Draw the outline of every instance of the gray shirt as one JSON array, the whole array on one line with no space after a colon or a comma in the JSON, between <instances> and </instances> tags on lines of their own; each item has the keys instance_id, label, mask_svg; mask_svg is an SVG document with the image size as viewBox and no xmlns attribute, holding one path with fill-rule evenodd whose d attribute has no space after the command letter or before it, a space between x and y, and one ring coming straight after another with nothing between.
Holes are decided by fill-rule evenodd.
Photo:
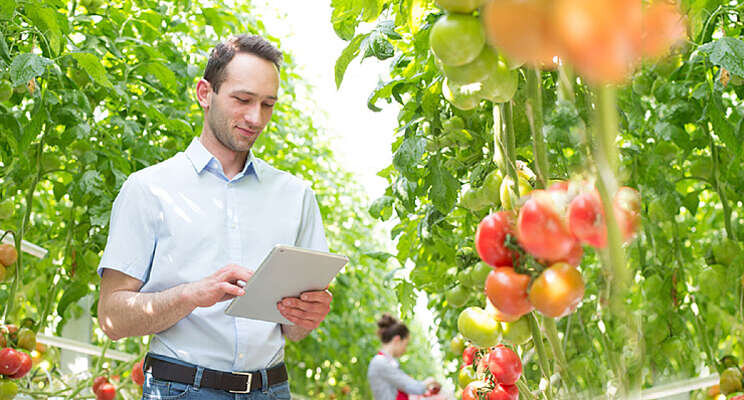
<instances>
[{"instance_id":1,"label":"gray shirt","mask_svg":"<svg viewBox=\"0 0 744 400\"><path fill-rule=\"evenodd\" d=\"M406 374L400 369L397 361L391 356L383 353L374 356L369 365L367 377L375 400L396 400L398 390L408 394L424 394L427 389L424 383L416 380Z\"/></svg>"}]
</instances>

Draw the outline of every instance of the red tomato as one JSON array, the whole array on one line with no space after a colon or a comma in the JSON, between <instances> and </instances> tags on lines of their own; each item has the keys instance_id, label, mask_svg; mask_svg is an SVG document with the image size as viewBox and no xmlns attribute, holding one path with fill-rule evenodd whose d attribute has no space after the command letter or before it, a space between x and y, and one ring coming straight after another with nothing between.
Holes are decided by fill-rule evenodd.
<instances>
[{"instance_id":1,"label":"red tomato","mask_svg":"<svg viewBox=\"0 0 744 400\"><path fill-rule=\"evenodd\" d=\"M557 263L544 270L542 273L533 283L530 289L529 298L530 303L541 313L546 316L554 318L558 318L567 315L574 311L582 299L584 294L585 286L580 272L574 267L566 263Z\"/></svg>"},{"instance_id":2,"label":"red tomato","mask_svg":"<svg viewBox=\"0 0 744 400\"><path fill-rule=\"evenodd\" d=\"M604 213L599 195L596 191L582 193L575 197L571 202L569 206L569 213L568 217L570 230L581 242L586 243L597 248L604 248L607 243L607 231Z\"/></svg>"},{"instance_id":3,"label":"red tomato","mask_svg":"<svg viewBox=\"0 0 744 400\"><path fill-rule=\"evenodd\" d=\"M527 290L530 280L529 276L515 272L513 268L509 267L497 268L490 273L486 281L486 294L488 298L495 307L505 313L514 316L520 316L530 312L533 308L528 299Z\"/></svg>"},{"instance_id":4,"label":"red tomato","mask_svg":"<svg viewBox=\"0 0 744 400\"><path fill-rule=\"evenodd\" d=\"M486 400L518 400L519 396L518 388L514 385L510 385L496 384L493 390L486 395Z\"/></svg>"},{"instance_id":5,"label":"red tomato","mask_svg":"<svg viewBox=\"0 0 744 400\"><path fill-rule=\"evenodd\" d=\"M139 361L133 365L131 373L131 377L135 384L142 386L144 383L145 379L143 369L143 364L144 360Z\"/></svg>"},{"instance_id":6,"label":"red tomato","mask_svg":"<svg viewBox=\"0 0 744 400\"><path fill-rule=\"evenodd\" d=\"M21 362L20 368L13 374L8 377L14 379L19 379L26 375L30 370L33 364L33 361L31 357L28 353L21 351L18 352Z\"/></svg>"},{"instance_id":7,"label":"red tomato","mask_svg":"<svg viewBox=\"0 0 744 400\"><path fill-rule=\"evenodd\" d=\"M493 267L512 266L513 262L514 252L505 247L504 244L507 234L513 234L512 226L513 222L512 214L502 211L487 216L481 221L477 229L475 239L476 250L483 261Z\"/></svg>"},{"instance_id":8,"label":"red tomato","mask_svg":"<svg viewBox=\"0 0 744 400\"><path fill-rule=\"evenodd\" d=\"M490 299L486 298L486 305L485 309L492 317L498 321L503 322L513 322L518 320L521 317L507 314L500 310L494 306Z\"/></svg>"},{"instance_id":9,"label":"red tomato","mask_svg":"<svg viewBox=\"0 0 744 400\"><path fill-rule=\"evenodd\" d=\"M613 198L613 209L624 241L628 242L634 237L640 224L640 219L641 197L638 191L629 187L620 187Z\"/></svg>"},{"instance_id":10,"label":"red tomato","mask_svg":"<svg viewBox=\"0 0 744 400\"><path fill-rule=\"evenodd\" d=\"M473 362L478 348L474 346L467 346L463 352L463 361L465 365L471 365Z\"/></svg>"},{"instance_id":11,"label":"red tomato","mask_svg":"<svg viewBox=\"0 0 744 400\"><path fill-rule=\"evenodd\" d=\"M96 393L96 400L113 400L116 395L116 390L114 386L110 383L106 382L101 385L98 389L100 389Z\"/></svg>"},{"instance_id":12,"label":"red tomato","mask_svg":"<svg viewBox=\"0 0 744 400\"><path fill-rule=\"evenodd\" d=\"M109 382L107 377L105 376L97 376L93 381L92 390L94 394L97 394L100 389L100 387L104 384Z\"/></svg>"},{"instance_id":13,"label":"red tomato","mask_svg":"<svg viewBox=\"0 0 744 400\"><path fill-rule=\"evenodd\" d=\"M520 245L534 257L552 262L566 258L575 245L576 240L571 233L565 220L562 216L549 191L537 190L532 192L531 196L525 203L520 210L517 225L517 234Z\"/></svg>"},{"instance_id":14,"label":"red tomato","mask_svg":"<svg viewBox=\"0 0 744 400\"><path fill-rule=\"evenodd\" d=\"M498 383L506 385L514 385L522 374L522 365L521 361L516 353L510 349L502 345L498 345L488 354L488 366L490 371Z\"/></svg>"},{"instance_id":15,"label":"red tomato","mask_svg":"<svg viewBox=\"0 0 744 400\"><path fill-rule=\"evenodd\" d=\"M480 400L479 393L485 385L485 383L481 381L473 381L466 386L463 390L462 395L462 400Z\"/></svg>"},{"instance_id":16,"label":"red tomato","mask_svg":"<svg viewBox=\"0 0 744 400\"><path fill-rule=\"evenodd\" d=\"M21 357L19 352L11 348L5 348L0 351L0 374L8 376L12 375L18 371L21 367Z\"/></svg>"},{"instance_id":17,"label":"red tomato","mask_svg":"<svg viewBox=\"0 0 744 400\"><path fill-rule=\"evenodd\" d=\"M670 45L686 37L686 30L684 20L676 4L669 4L665 2L657 1L650 5L644 13L643 17L645 30L642 45L643 54L648 57L656 57L664 55L669 49Z\"/></svg>"}]
</instances>

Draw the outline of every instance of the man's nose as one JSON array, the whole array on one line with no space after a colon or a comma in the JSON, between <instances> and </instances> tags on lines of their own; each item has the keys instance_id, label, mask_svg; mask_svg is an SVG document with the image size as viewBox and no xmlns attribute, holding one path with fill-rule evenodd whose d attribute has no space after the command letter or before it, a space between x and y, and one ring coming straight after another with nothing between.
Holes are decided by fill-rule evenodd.
<instances>
[{"instance_id":1,"label":"man's nose","mask_svg":"<svg viewBox=\"0 0 744 400\"><path fill-rule=\"evenodd\" d=\"M252 126L259 125L260 121L260 108L261 106L259 102L250 105L244 112L243 117L246 122Z\"/></svg>"}]
</instances>

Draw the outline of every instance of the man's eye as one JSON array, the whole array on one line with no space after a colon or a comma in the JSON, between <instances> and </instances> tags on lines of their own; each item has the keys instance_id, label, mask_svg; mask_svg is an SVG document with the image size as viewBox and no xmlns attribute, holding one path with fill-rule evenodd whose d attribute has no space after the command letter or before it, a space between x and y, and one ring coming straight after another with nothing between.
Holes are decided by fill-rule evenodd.
<instances>
[{"instance_id":1,"label":"man's eye","mask_svg":"<svg viewBox=\"0 0 744 400\"><path fill-rule=\"evenodd\" d=\"M250 99L247 99L236 97L237 100L242 103L249 103L250 101Z\"/></svg>"},{"instance_id":2,"label":"man's eye","mask_svg":"<svg viewBox=\"0 0 744 400\"><path fill-rule=\"evenodd\" d=\"M274 107L275 104L273 103L265 103L263 104L264 106L269 108Z\"/></svg>"}]
</instances>

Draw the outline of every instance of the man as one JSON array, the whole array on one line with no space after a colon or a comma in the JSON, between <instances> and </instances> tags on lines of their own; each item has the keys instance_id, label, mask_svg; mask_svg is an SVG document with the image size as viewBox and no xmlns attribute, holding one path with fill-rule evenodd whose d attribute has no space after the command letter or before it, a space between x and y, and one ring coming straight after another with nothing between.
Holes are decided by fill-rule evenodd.
<instances>
[{"instance_id":1,"label":"man","mask_svg":"<svg viewBox=\"0 0 744 400\"><path fill-rule=\"evenodd\" d=\"M284 325L224 315L228 300L244 294L242 286L274 244L287 244L320 250L328 250L318 205L308 183L271 167L249 151L269 121L277 99L281 53L261 37L241 35L216 46L211 53L203 78L197 83L196 94L205 116L202 133L184 151L165 161L132 174L124 184L113 205L108 241L98 270L101 280L98 320L103 330L111 339L154 334L145 364L146 380L143 389L144 398L217 399L240 399L289 398L289 388L283 360L284 338L297 341L319 326L330 310L331 295L327 291L305 292L298 298L284 298L277 306L280 313L296 325ZM235 392L249 392L237 398Z\"/></svg>"}]
</instances>

